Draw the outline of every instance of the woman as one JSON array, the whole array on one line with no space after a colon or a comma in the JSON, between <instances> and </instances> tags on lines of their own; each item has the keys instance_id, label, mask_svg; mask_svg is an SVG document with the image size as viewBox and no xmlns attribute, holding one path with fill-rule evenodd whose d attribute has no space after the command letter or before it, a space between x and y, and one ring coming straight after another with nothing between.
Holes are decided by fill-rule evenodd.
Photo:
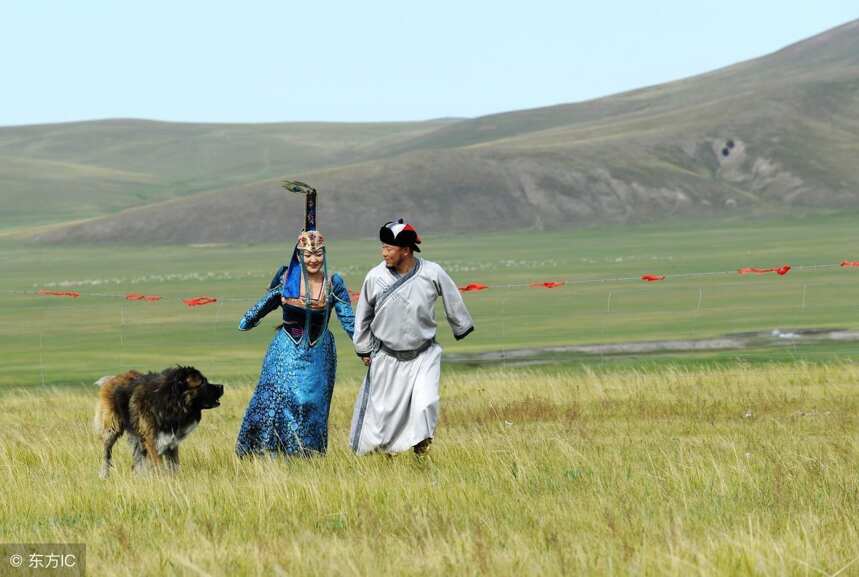
<instances>
[{"instance_id":1,"label":"woman","mask_svg":"<svg viewBox=\"0 0 859 577\"><path fill-rule=\"evenodd\" d=\"M325 452L327 447L328 417L336 370L336 351L334 337L327 327L331 309L335 311L343 328L351 339L354 328L354 317L347 288L341 276L335 273L328 279L323 236L315 229L315 200L308 195L308 209L306 229L300 235L288 267L282 266L276 273L266 294L246 312L239 325L240 330L246 331L256 326L264 316L280 307L283 317L264 359L258 384L247 408L237 441L236 452L241 457L250 454L277 453L306 456Z\"/></svg>"}]
</instances>

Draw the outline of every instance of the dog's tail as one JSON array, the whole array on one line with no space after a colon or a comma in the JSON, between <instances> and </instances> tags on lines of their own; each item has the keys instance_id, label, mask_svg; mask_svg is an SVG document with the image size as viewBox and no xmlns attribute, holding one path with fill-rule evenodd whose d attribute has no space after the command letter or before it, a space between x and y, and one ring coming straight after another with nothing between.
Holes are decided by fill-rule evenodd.
<instances>
[{"instance_id":1,"label":"dog's tail","mask_svg":"<svg viewBox=\"0 0 859 577\"><path fill-rule=\"evenodd\" d=\"M101 434L104 429L104 423L103 404L101 396L100 394L96 403L93 421L93 429L97 434ZM114 377L112 376L104 376L96 381L94 384L100 388L106 383Z\"/></svg>"},{"instance_id":2,"label":"dog's tail","mask_svg":"<svg viewBox=\"0 0 859 577\"><path fill-rule=\"evenodd\" d=\"M95 408L95 412L93 420L93 428L96 434L100 435L103 431L103 417L101 409L101 401L99 400L96 404Z\"/></svg>"}]
</instances>

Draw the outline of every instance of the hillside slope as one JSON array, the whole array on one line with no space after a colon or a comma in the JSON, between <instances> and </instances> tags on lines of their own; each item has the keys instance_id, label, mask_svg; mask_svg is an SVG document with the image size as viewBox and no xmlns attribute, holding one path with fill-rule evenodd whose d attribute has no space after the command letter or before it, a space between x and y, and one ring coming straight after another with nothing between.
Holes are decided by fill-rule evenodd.
<instances>
[{"instance_id":1,"label":"hillside slope","mask_svg":"<svg viewBox=\"0 0 859 577\"><path fill-rule=\"evenodd\" d=\"M48 223L111 214L123 209L195 194L220 190L286 174L353 162L377 156L377 150L432 130L450 121L351 124L343 123L223 124L170 123L128 119L0 128L0 228Z\"/></svg>"},{"instance_id":2,"label":"hillside slope","mask_svg":"<svg viewBox=\"0 0 859 577\"><path fill-rule=\"evenodd\" d=\"M321 190L321 226L338 236L368 236L388 217L403 214L427 229L439 231L533 227L546 228L603 222L630 222L670 216L777 211L797 207L830 208L859 207L859 25L858 20L780 50L773 54L692 78L581 103L505 113L444 124L411 134L375 140L353 162L285 171L280 175L304 178ZM284 225L291 231L300 223L301 203L278 190L276 177L261 179L54 230L38 237L53 242L167 242L258 241L283 238Z\"/></svg>"}]
</instances>

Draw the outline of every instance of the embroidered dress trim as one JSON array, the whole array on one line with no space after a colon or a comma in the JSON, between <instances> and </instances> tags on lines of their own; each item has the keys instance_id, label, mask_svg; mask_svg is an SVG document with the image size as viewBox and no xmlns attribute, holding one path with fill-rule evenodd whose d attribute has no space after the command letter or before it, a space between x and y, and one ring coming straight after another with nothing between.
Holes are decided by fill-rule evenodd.
<instances>
[{"instance_id":1,"label":"embroidered dress trim","mask_svg":"<svg viewBox=\"0 0 859 577\"><path fill-rule=\"evenodd\" d=\"M352 448L354 452L358 451L361 436L366 413L366 411L369 399L370 379L370 369L368 369L362 393L362 400L354 437L353 439Z\"/></svg>"}]
</instances>

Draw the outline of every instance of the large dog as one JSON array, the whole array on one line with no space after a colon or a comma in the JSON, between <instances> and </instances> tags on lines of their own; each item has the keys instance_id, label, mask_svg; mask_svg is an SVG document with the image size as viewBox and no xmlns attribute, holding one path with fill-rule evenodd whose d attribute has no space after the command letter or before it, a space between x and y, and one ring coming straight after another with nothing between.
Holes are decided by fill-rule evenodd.
<instances>
[{"instance_id":1,"label":"large dog","mask_svg":"<svg viewBox=\"0 0 859 577\"><path fill-rule=\"evenodd\" d=\"M127 431L133 454L133 471L140 472L148 462L158 468L165 460L168 470L175 471L179 465L178 444L201 422L202 410L218 407L224 386L210 383L196 368L178 366L161 372L144 374L134 371L102 378L96 383L100 388L94 423L96 431L100 433L104 444L103 462L100 472L101 479L108 478L110 471L113 446L123 433Z\"/></svg>"}]
</instances>

